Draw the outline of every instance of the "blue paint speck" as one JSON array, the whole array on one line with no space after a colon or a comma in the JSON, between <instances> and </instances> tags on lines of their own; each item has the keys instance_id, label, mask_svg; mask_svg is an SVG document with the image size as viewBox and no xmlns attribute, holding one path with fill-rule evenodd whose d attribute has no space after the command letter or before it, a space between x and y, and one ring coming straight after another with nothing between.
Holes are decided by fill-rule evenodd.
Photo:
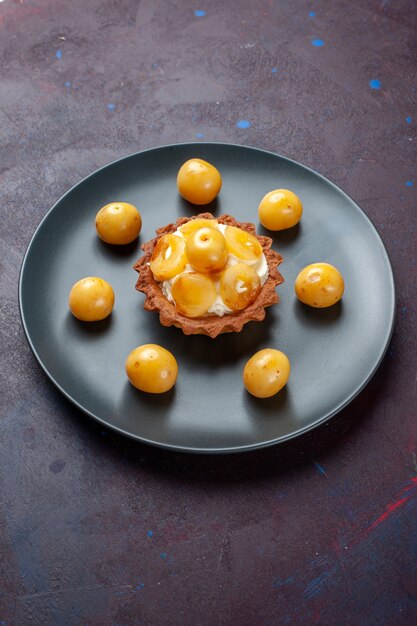
<instances>
[{"instance_id":1,"label":"blue paint speck","mask_svg":"<svg viewBox=\"0 0 417 626\"><path fill-rule=\"evenodd\" d=\"M313 11L310 11L309 13L309 17L315 17L316 15L317 14Z\"/></svg>"},{"instance_id":2,"label":"blue paint speck","mask_svg":"<svg viewBox=\"0 0 417 626\"><path fill-rule=\"evenodd\" d=\"M204 10L195 10L194 12L195 16L200 17L202 17L206 15L206 11Z\"/></svg>"},{"instance_id":3,"label":"blue paint speck","mask_svg":"<svg viewBox=\"0 0 417 626\"><path fill-rule=\"evenodd\" d=\"M71 82L70 81L66 81L65 83L65 87L68 88L72 87L71 86Z\"/></svg>"},{"instance_id":4,"label":"blue paint speck","mask_svg":"<svg viewBox=\"0 0 417 626\"><path fill-rule=\"evenodd\" d=\"M167 557L168 556L167 553L164 552L160 554L161 559L165 560Z\"/></svg>"},{"instance_id":5,"label":"blue paint speck","mask_svg":"<svg viewBox=\"0 0 417 626\"><path fill-rule=\"evenodd\" d=\"M276 74L278 72L278 68L277 67L273 67L271 70L272 73Z\"/></svg>"},{"instance_id":6,"label":"blue paint speck","mask_svg":"<svg viewBox=\"0 0 417 626\"><path fill-rule=\"evenodd\" d=\"M412 121L412 120L411 116L408 116L406 119L406 121L409 125Z\"/></svg>"},{"instance_id":7,"label":"blue paint speck","mask_svg":"<svg viewBox=\"0 0 417 626\"><path fill-rule=\"evenodd\" d=\"M136 590L140 590L144 588L145 586L145 584L144 583L140 583L136 586Z\"/></svg>"},{"instance_id":8,"label":"blue paint speck","mask_svg":"<svg viewBox=\"0 0 417 626\"><path fill-rule=\"evenodd\" d=\"M116 106L114 103L108 103L107 106L108 110L112 112L115 110Z\"/></svg>"},{"instance_id":9,"label":"blue paint speck","mask_svg":"<svg viewBox=\"0 0 417 626\"><path fill-rule=\"evenodd\" d=\"M324 41L320 39L313 39L311 42L312 45L316 47L320 47L324 46Z\"/></svg>"},{"instance_id":10,"label":"blue paint speck","mask_svg":"<svg viewBox=\"0 0 417 626\"><path fill-rule=\"evenodd\" d=\"M159 66L159 64L157 63L152 63L151 65L152 69L157 69Z\"/></svg>"},{"instance_id":11,"label":"blue paint speck","mask_svg":"<svg viewBox=\"0 0 417 626\"><path fill-rule=\"evenodd\" d=\"M295 577L296 576L291 576L285 579L278 579L274 581L273 585L276 589L277 588L291 584L294 581Z\"/></svg>"},{"instance_id":12,"label":"blue paint speck","mask_svg":"<svg viewBox=\"0 0 417 626\"><path fill-rule=\"evenodd\" d=\"M57 59L61 59L62 57L62 51L63 50L59 49L56 51L56 55L55 55Z\"/></svg>"},{"instance_id":13,"label":"blue paint speck","mask_svg":"<svg viewBox=\"0 0 417 626\"><path fill-rule=\"evenodd\" d=\"M150 537L152 537L154 533L153 532L152 530L148 530L147 532L147 536Z\"/></svg>"},{"instance_id":14,"label":"blue paint speck","mask_svg":"<svg viewBox=\"0 0 417 626\"><path fill-rule=\"evenodd\" d=\"M371 89L379 89L381 88L381 84L380 80L376 79L373 79L369 81L369 85Z\"/></svg>"},{"instance_id":15,"label":"blue paint speck","mask_svg":"<svg viewBox=\"0 0 417 626\"><path fill-rule=\"evenodd\" d=\"M337 570L339 565L335 564L330 570L324 572L320 575L311 581L306 587L304 591L304 596L306 599L310 599L319 594L323 589L324 585L329 578L330 580L332 576Z\"/></svg>"},{"instance_id":16,"label":"blue paint speck","mask_svg":"<svg viewBox=\"0 0 417 626\"><path fill-rule=\"evenodd\" d=\"M314 462L315 465L318 471L321 475L325 476L327 475L325 470L324 469L318 462Z\"/></svg>"},{"instance_id":17,"label":"blue paint speck","mask_svg":"<svg viewBox=\"0 0 417 626\"><path fill-rule=\"evenodd\" d=\"M236 127L240 129L247 129L251 127L251 122L247 120L240 120L236 123Z\"/></svg>"},{"instance_id":18,"label":"blue paint speck","mask_svg":"<svg viewBox=\"0 0 417 626\"><path fill-rule=\"evenodd\" d=\"M407 187L411 187L413 186L413 182L412 181L408 181L405 183Z\"/></svg>"},{"instance_id":19,"label":"blue paint speck","mask_svg":"<svg viewBox=\"0 0 417 626\"><path fill-rule=\"evenodd\" d=\"M196 137L200 139L204 138L205 134L204 136L204 133L200 132L198 133L196 133Z\"/></svg>"},{"instance_id":20,"label":"blue paint speck","mask_svg":"<svg viewBox=\"0 0 417 626\"><path fill-rule=\"evenodd\" d=\"M401 308L401 312L403 316L406 316L407 312L407 308L408 307L404 306Z\"/></svg>"}]
</instances>

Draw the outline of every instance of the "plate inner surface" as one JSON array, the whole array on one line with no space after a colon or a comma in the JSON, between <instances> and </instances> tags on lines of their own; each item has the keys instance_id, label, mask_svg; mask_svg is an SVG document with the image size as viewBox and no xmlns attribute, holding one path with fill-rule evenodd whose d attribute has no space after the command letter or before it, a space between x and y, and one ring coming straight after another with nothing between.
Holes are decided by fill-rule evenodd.
<instances>
[{"instance_id":1,"label":"plate inner surface","mask_svg":"<svg viewBox=\"0 0 417 626\"><path fill-rule=\"evenodd\" d=\"M42 367L65 394L90 415L127 435L162 446L198 452L235 451L274 443L310 429L345 406L367 382L379 364L389 341L393 323L394 293L391 268L379 235L359 207L333 184L311 170L277 155L241 146L214 144L186 144L155 149L133 155L103 168L74 187L52 209L38 228L26 255L21 273L20 303L25 332ZM223 185L219 198L209 209L217 216L228 212L239 220L255 222L258 233L273 236L274 246L285 258L280 268L286 282L278 288L281 303L269 309L264 323L248 323L241 333L221 336L214 340L202 336L185 337L179 329L161 327L157 313L143 311L144 296L134 289L137 275L131 267L141 253L140 245L154 236L155 229L183 216L191 216L207 209L191 206L177 195L176 176L181 163L195 156L211 161L222 173ZM158 396L140 393L127 382L124 365L128 352L144 343L158 343L175 353L179 367L178 383L172 392ZM257 400L244 391L241 379L244 363L254 352L265 347L275 347L287 353L292 367L289 385L273 399ZM318 260L337 265L345 280L345 294L342 302L329 309L313 309L299 304L294 293L294 281L302 267ZM68 312L68 295L72 284L84 276L99 276L109 281L115 290L116 305L110 318L99 324L82 324ZM138 206L144 225L138 242L124 248L111 247L98 240L93 222L98 209L110 201L126 201ZM299 227L273 235L259 226L257 215L258 203L268 191L278 188L290 188L301 198L305 210Z\"/></svg>"}]
</instances>

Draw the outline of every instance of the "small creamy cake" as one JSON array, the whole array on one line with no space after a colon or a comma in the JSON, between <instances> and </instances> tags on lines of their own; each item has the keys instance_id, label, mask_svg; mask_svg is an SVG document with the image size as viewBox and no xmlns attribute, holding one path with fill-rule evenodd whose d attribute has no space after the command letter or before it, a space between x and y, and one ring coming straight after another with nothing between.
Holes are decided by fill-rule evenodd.
<instances>
[{"instance_id":1,"label":"small creamy cake","mask_svg":"<svg viewBox=\"0 0 417 626\"><path fill-rule=\"evenodd\" d=\"M178 219L176 223L158 229L156 237L142 246L144 254L133 267L140 274L135 288L146 295L144 309L159 312L161 324L165 326L173 325L181 328L185 334L205 334L213 338L224 332L240 332L244 324L250 321L262 321L265 316L265 308L277 303L279 299L275 289L284 280L276 268L282 261L281 255L271 249L272 239L257 235L254 224L237 222L230 214L215 218L209 212L194 217Z\"/></svg>"}]
</instances>

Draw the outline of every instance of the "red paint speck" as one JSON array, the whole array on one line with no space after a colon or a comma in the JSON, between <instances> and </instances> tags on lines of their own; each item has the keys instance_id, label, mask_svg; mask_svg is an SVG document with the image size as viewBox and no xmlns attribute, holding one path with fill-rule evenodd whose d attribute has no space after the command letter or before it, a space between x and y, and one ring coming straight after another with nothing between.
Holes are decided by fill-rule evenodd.
<instances>
[{"instance_id":1,"label":"red paint speck","mask_svg":"<svg viewBox=\"0 0 417 626\"><path fill-rule=\"evenodd\" d=\"M388 504L383 512L371 523L362 531L358 534L350 544L350 546L357 544L375 530L392 515L412 498L417 492L417 477L411 477L409 484L400 491L396 500Z\"/></svg>"},{"instance_id":2,"label":"red paint speck","mask_svg":"<svg viewBox=\"0 0 417 626\"><path fill-rule=\"evenodd\" d=\"M368 534L374 530L377 526L383 522L397 509L410 499L412 494L411 494L399 499L395 502L387 505L386 509L366 530L366 534Z\"/></svg>"}]
</instances>

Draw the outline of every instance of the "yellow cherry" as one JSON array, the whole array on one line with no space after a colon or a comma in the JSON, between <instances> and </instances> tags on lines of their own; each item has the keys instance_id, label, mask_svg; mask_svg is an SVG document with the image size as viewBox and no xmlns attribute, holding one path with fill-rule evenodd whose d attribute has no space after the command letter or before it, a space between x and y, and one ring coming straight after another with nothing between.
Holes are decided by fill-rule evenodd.
<instances>
[{"instance_id":1,"label":"yellow cherry","mask_svg":"<svg viewBox=\"0 0 417 626\"><path fill-rule=\"evenodd\" d=\"M123 245L130 243L138 237L142 226L142 219L137 209L132 204L121 202L114 202L104 206L96 215L95 223L98 236L105 242L110 244Z\"/></svg>"},{"instance_id":2,"label":"yellow cherry","mask_svg":"<svg viewBox=\"0 0 417 626\"><path fill-rule=\"evenodd\" d=\"M235 256L243 260L256 262L262 254L262 247L258 239L249 233L239 228L231 226L227 226L225 230L225 238L229 252Z\"/></svg>"},{"instance_id":3,"label":"yellow cherry","mask_svg":"<svg viewBox=\"0 0 417 626\"><path fill-rule=\"evenodd\" d=\"M201 159L193 158L184 163L179 170L177 178L177 185L180 195L190 202L197 205L201 205L209 203L218 195L222 185L222 181L220 173L213 165Z\"/></svg>"},{"instance_id":4,"label":"yellow cherry","mask_svg":"<svg viewBox=\"0 0 417 626\"><path fill-rule=\"evenodd\" d=\"M173 282L171 293L178 311L185 316L191 318L204 316L216 300L217 294L212 280L203 274L192 272L185 272L177 277Z\"/></svg>"},{"instance_id":5,"label":"yellow cherry","mask_svg":"<svg viewBox=\"0 0 417 626\"><path fill-rule=\"evenodd\" d=\"M208 227L215 228L218 226L218 222L213 219L198 218L192 219L185 223L179 227L179 231L187 238L190 234L199 229L204 227Z\"/></svg>"},{"instance_id":6,"label":"yellow cherry","mask_svg":"<svg viewBox=\"0 0 417 626\"><path fill-rule=\"evenodd\" d=\"M220 285L220 294L227 307L235 311L244 309L249 305L255 301L261 289L260 279L256 271L250 266L244 263L238 263L238 264L230 266L225 270L221 278Z\"/></svg>"},{"instance_id":7,"label":"yellow cherry","mask_svg":"<svg viewBox=\"0 0 417 626\"><path fill-rule=\"evenodd\" d=\"M188 237L186 243L186 252L189 262L197 272L205 273L216 272L222 269L226 265L228 257L228 252L225 239L221 232L215 228L205 227L194 231Z\"/></svg>"},{"instance_id":8,"label":"yellow cherry","mask_svg":"<svg viewBox=\"0 0 417 626\"><path fill-rule=\"evenodd\" d=\"M249 393L258 398L267 398L272 396L279 392L286 384L289 378L290 372L290 363L288 357L281 351L274 349L263 349L254 354L247 362L243 371L243 382L245 387Z\"/></svg>"},{"instance_id":9,"label":"yellow cherry","mask_svg":"<svg viewBox=\"0 0 417 626\"><path fill-rule=\"evenodd\" d=\"M284 189L276 189L265 195L258 208L259 219L262 225L266 228L273 231L278 231L290 228L296 225L300 220L302 215L303 209L301 201L292 191Z\"/></svg>"},{"instance_id":10,"label":"yellow cherry","mask_svg":"<svg viewBox=\"0 0 417 626\"><path fill-rule=\"evenodd\" d=\"M103 320L111 313L114 305L115 298L113 290L110 284L106 281L98 277L85 277L74 284L69 295L69 307L74 316L82 321L90 322Z\"/></svg>"},{"instance_id":11,"label":"yellow cherry","mask_svg":"<svg viewBox=\"0 0 417 626\"><path fill-rule=\"evenodd\" d=\"M170 390L176 383L178 372L178 367L177 362L173 354L164 348L156 344L146 344L136 348L128 355L125 366L127 375L133 386L142 391L155 394L162 393Z\"/></svg>"},{"instance_id":12,"label":"yellow cherry","mask_svg":"<svg viewBox=\"0 0 417 626\"><path fill-rule=\"evenodd\" d=\"M295 282L295 292L299 300L305 304L317 308L325 308L333 305L342 298L344 291L344 281L342 276L338 269L332 265L327 263L315 263L305 267L298 275Z\"/></svg>"},{"instance_id":13,"label":"yellow cherry","mask_svg":"<svg viewBox=\"0 0 417 626\"><path fill-rule=\"evenodd\" d=\"M161 282L169 279L182 272L187 262L185 250L185 241L180 237L173 234L166 234L159 239L154 249L150 262L150 268L156 280Z\"/></svg>"}]
</instances>

